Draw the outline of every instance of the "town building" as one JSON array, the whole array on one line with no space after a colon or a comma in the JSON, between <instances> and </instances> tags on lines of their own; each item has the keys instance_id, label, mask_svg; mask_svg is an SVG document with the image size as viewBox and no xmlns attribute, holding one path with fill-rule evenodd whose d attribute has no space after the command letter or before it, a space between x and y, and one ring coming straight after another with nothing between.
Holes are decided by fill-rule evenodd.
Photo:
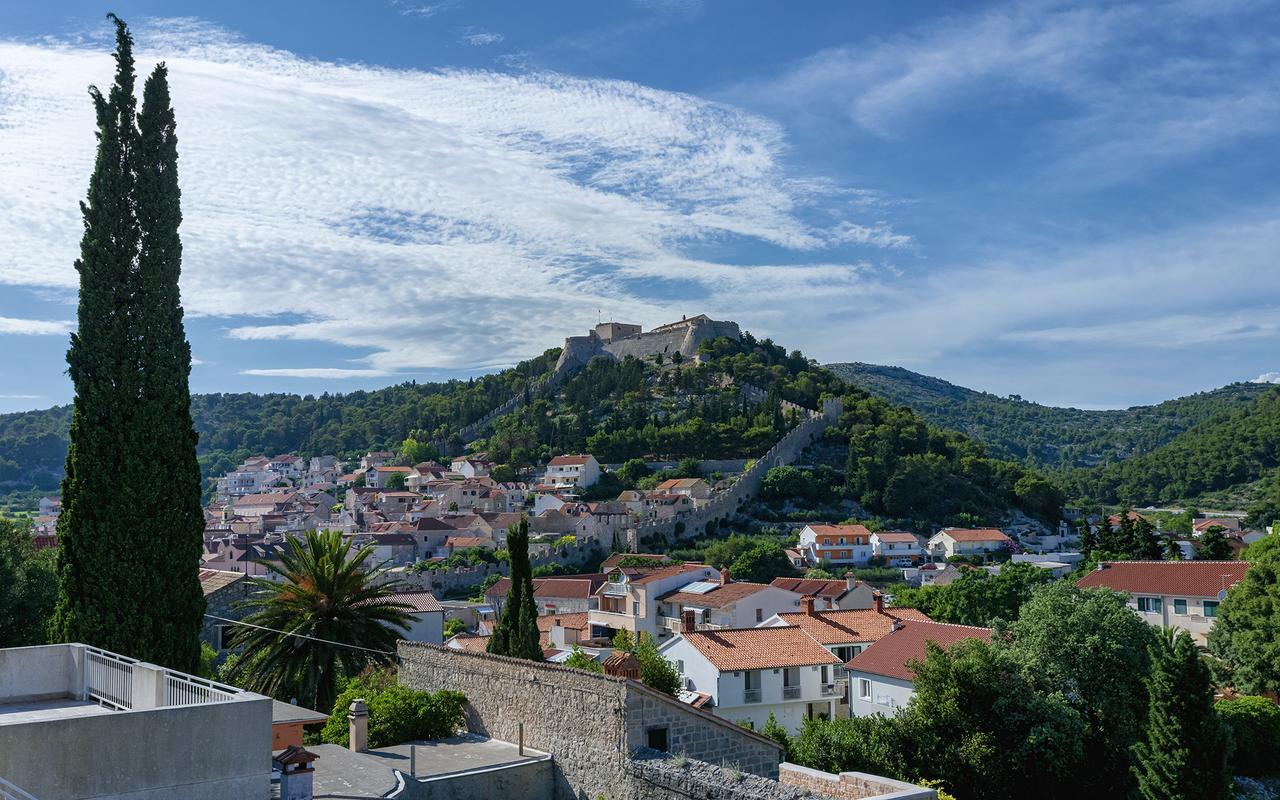
<instances>
[{"instance_id":1,"label":"town building","mask_svg":"<svg viewBox=\"0 0 1280 800\"><path fill-rule=\"evenodd\" d=\"M918 563L927 555L917 535L909 532L899 531L888 531L871 533L872 554L883 559L887 565L895 567L908 567Z\"/></svg>"},{"instance_id":2,"label":"town building","mask_svg":"<svg viewBox=\"0 0 1280 800\"><path fill-rule=\"evenodd\" d=\"M585 613L598 606L597 590L604 584L606 577L603 573L557 576L532 579L535 602L539 615L551 615L575 613ZM511 580L504 576L484 592L485 603L493 608L500 615L511 587Z\"/></svg>"},{"instance_id":3,"label":"town building","mask_svg":"<svg viewBox=\"0 0 1280 800\"><path fill-rule=\"evenodd\" d=\"M797 732L805 720L814 718L835 719L839 693L835 673L841 661L801 629L793 626L697 631L692 629L692 613L686 613L686 630L660 647L659 652L677 667L687 691L709 695L708 706L715 715L737 722L747 721L752 729L761 731L770 713L789 733Z\"/></svg>"},{"instance_id":4,"label":"town building","mask_svg":"<svg viewBox=\"0 0 1280 800\"><path fill-rule=\"evenodd\" d=\"M999 529L973 529L945 528L932 536L928 541L928 549L930 554L935 557L951 558L958 555L971 556L999 551L1011 547L1013 541Z\"/></svg>"},{"instance_id":5,"label":"town building","mask_svg":"<svg viewBox=\"0 0 1280 800\"><path fill-rule=\"evenodd\" d=\"M829 563L835 565L866 565L873 555L870 531L862 524L837 525L813 524L804 526L799 535L799 545L811 564Z\"/></svg>"},{"instance_id":6,"label":"town building","mask_svg":"<svg viewBox=\"0 0 1280 800\"><path fill-rule=\"evenodd\" d=\"M748 582L731 582L728 568L720 570L717 580L691 582L659 596L658 615L665 629L663 635L681 631L687 623L686 616L691 613L695 630L702 630L756 626L775 614L791 611L798 607L801 599L799 594L772 585Z\"/></svg>"},{"instance_id":7,"label":"town building","mask_svg":"<svg viewBox=\"0 0 1280 800\"><path fill-rule=\"evenodd\" d=\"M815 608L820 611L834 609L854 610L872 608L873 602L874 590L866 583L855 578L853 572L848 572L844 579L775 578L770 585L815 599Z\"/></svg>"},{"instance_id":8,"label":"town building","mask_svg":"<svg viewBox=\"0 0 1280 800\"><path fill-rule=\"evenodd\" d=\"M589 454L558 455L548 462L544 479L544 483L551 486L556 490L572 491L576 488L586 488L595 484L600 478L600 466L595 457Z\"/></svg>"},{"instance_id":9,"label":"town building","mask_svg":"<svg viewBox=\"0 0 1280 800\"><path fill-rule=\"evenodd\" d=\"M946 649L965 639L991 640L991 630L987 628L905 619L893 621L891 630L845 664L850 683L851 711L854 716L891 715L906 707L914 693L915 674L911 664L925 660L928 641Z\"/></svg>"},{"instance_id":10,"label":"town building","mask_svg":"<svg viewBox=\"0 0 1280 800\"><path fill-rule=\"evenodd\" d=\"M1219 605L1229 589L1243 578L1250 563L1242 561L1125 561L1121 562L1102 562L1076 583L1080 588L1109 588L1129 595L1128 604L1140 617L1156 627L1188 631L1198 644L1204 645L1217 617Z\"/></svg>"},{"instance_id":11,"label":"town building","mask_svg":"<svg viewBox=\"0 0 1280 800\"><path fill-rule=\"evenodd\" d=\"M598 607L588 611L588 617L592 627L591 638L611 638L619 630L648 634L655 639L669 635L672 623L669 619L660 615L660 597L680 588L697 583L719 584L720 573L708 565L685 563L669 563L663 555L652 559L636 559L651 561L653 566L620 566L607 560L602 566L607 579L597 591Z\"/></svg>"}]
</instances>

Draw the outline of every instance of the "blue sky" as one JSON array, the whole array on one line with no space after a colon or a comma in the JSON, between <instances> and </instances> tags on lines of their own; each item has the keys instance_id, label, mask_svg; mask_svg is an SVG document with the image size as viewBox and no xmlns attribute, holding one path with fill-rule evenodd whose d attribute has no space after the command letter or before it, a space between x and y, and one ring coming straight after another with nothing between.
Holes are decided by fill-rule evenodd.
<instances>
[{"instance_id":1,"label":"blue sky","mask_svg":"<svg viewBox=\"0 0 1280 800\"><path fill-rule=\"evenodd\" d=\"M669 1L534 3L370 1L354 2L116 2L112 8L134 26L141 66L168 61L179 123L186 254L183 291L195 356L192 390L322 392L477 374L535 354L605 317L654 325L695 312L724 317L820 360L894 363L980 389L1061 405L1112 407L1153 402L1237 380L1280 377L1280 47L1280 15L1275 4L1201 0L1161 3L809 3ZM109 30L98 3L16 4L0 22L0 412L69 401L63 357L75 299L78 210L94 155L87 83L110 81Z\"/></svg>"}]
</instances>

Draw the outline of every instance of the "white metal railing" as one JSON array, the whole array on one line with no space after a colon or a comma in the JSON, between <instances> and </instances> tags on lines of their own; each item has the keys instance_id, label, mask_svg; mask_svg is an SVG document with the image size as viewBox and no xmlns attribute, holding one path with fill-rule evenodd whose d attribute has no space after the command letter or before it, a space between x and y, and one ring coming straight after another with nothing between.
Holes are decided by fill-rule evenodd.
<instances>
[{"instance_id":1,"label":"white metal railing","mask_svg":"<svg viewBox=\"0 0 1280 800\"><path fill-rule=\"evenodd\" d=\"M603 588L603 594L613 596L625 596L629 594L629 585L622 583L606 582Z\"/></svg>"},{"instance_id":2,"label":"white metal railing","mask_svg":"<svg viewBox=\"0 0 1280 800\"><path fill-rule=\"evenodd\" d=\"M823 697L831 697L839 695L838 688L835 684L823 684L821 688L821 693Z\"/></svg>"},{"instance_id":3,"label":"white metal railing","mask_svg":"<svg viewBox=\"0 0 1280 800\"><path fill-rule=\"evenodd\" d=\"M119 710L131 710L133 705L133 667L138 661L96 648L86 648L83 675L83 694L109 707Z\"/></svg>"},{"instance_id":4,"label":"white metal railing","mask_svg":"<svg viewBox=\"0 0 1280 800\"><path fill-rule=\"evenodd\" d=\"M801 695L801 687L783 687L782 692L782 696L784 700L791 700L800 699Z\"/></svg>"},{"instance_id":5,"label":"white metal railing","mask_svg":"<svg viewBox=\"0 0 1280 800\"><path fill-rule=\"evenodd\" d=\"M237 688L205 679L172 672L166 672L164 688L164 706L190 705L221 702L233 699L241 690Z\"/></svg>"},{"instance_id":6,"label":"white metal railing","mask_svg":"<svg viewBox=\"0 0 1280 800\"><path fill-rule=\"evenodd\" d=\"M37 800L34 796L17 786L0 777L0 800Z\"/></svg>"},{"instance_id":7,"label":"white metal railing","mask_svg":"<svg viewBox=\"0 0 1280 800\"><path fill-rule=\"evenodd\" d=\"M744 690L744 703L757 703L761 702L762 696L761 690L757 689L753 690L747 689L749 690Z\"/></svg>"}]
</instances>

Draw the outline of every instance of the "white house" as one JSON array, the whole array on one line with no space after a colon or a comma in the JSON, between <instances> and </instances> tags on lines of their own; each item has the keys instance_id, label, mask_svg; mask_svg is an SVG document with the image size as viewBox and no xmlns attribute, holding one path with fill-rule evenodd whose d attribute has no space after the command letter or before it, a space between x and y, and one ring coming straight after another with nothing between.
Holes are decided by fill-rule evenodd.
<instances>
[{"instance_id":1,"label":"white house","mask_svg":"<svg viewBox=\"0 0 1280 800\"><path fill-rule=\"evenodd\" d=\"M651 566L631 567L610 566L607 560L602 567L606 575L606 582L597 590L598 606L588 612L592 638L611 637L619 630L647 633L655 639L670 634L669 624L660 616L660 597L680 588L701 582L717 585L721 577L714 568L706 565L682 563L676 564L664 563L660 556Z\"/></svg>"},{"instance_id":2,"label":"white house","mask_svg":"<svg viewBox=\"0 0 1280 800\"><path fill-rule=\"evenodd\" d=\"M814 579L779 577L770 582L772 586L815 599L815 610L843 609L847 610L866 609L873 607L875 593L871 586L855 578L852 572L848 572L844 579Z\"/></svg>"},{"instance_id":3,"label":"white house","mask_svg":"<svg viewBox=\"0 0 1280 800\"><path fill-rule=\"evenodd\" d=\"M998 529L971 529L945 528L932 536L928 541L928 549L932 556L949 558L958 555L975 555L998 551L1012 544L1012 540Z\"/></svg>"},{"instance_id":4,"label":"white house","mask_svg":"<svg viewBox=\"0 0 1280 800\"><path fill-rule=\"evenodd\" d=\"M548 462L545 478L545 483L560 489L584 488L594 485L600 478L600 465L591 454L557 455Z\"/></svg>"},{"instance_id":5,"label":"white house","mask_svg":"<svg viewBox=\"0 0 1280 800\"><path fill-rule=\"evenodd\" d=\"M793 611L799 607L801 598L800 594L771 585L747 582L731 582L729 570L722 569L716 581L693 581L659 597L658 612L664 634L678 632L683 629L685 612L693 612L695 628L699 630L756 626L776 614Z\"/></svg>"},{"instance_id":6,"label":"white house","mask_svg":"<svg viewBox=\"0 0 1280 800\"><path fill-rule=\"evenodd\" d=\"M914 533L899 531L873 532L870 537L873 555L884 558L889 566L908 567L921 561L926 555L918 537Z\"/></svg>"},{"instance_id":7,"label":"white house","mask_svg":"<svg viewBox=\"0 0 1280 800\"><path fill-rule=\"evenodd\" d=\"M1250 563L1242 561L1128 561L1124 562L1100 562L1094 570L1076 582L1080 588L1104 587L1129 594L1129 605L1140 617L1156 627L1185 630L1202 646L1216 619L1219 605L1229 588L1242 580Z\"/></svg>"},{"instance_id":8,"label":"white house","mask_svg":"<svg viewBox=\"0 0 1280 800\"><path fill-rule=\"evenodd\" d=\"M800 533L799 540L800 547L812 564L820 563L865 565L873 554L871 539L872 533L864 526L859 524L845 525L828 525L817 524L805 526Z\"/></svg>"},{"instance_id":9,"label":"white house","mask_svg":"<svg viewBox=\"0 0 1280 800\"><path fill-rule=\"evenodd\" d=\"M853 716L891 715L905 707L914 693L914 671L908 664L925 659L927 642L931 641L946 649L965 639L991 640L991 630L987 628L905 619L894 622L890 632L863 650L844 666L850 680L851 708Z\"/></svg>"},{"instance_id":10,"label":"white house","mask_svg":"<svg viewBox=\"0 0 1280 800\"><path fill-rule=\"evenodd\" d=\"M370 488L386 488L388 479L394 474L399 474L407 479L412 472L411 468L404 466L396 466L380 465L369 468L365 474L365 487Z\"/></svg>"},{"instance_id":11,"label":"white house","mask_svg":"<svg viewBox=\"0 0 1280 800\"><path fill-rule=\"evenodd\" d=\"M490 467L492 462L481 459L469 457L460 457L452 459L451 468L453 472L460 474L467 478L476 478L488 476Z\"/></svg>"},{"instance_id":12,"label":"white house","mask_svg":"<svg viewBox=\"0 0 1280 800\"><path fill-rule=\"evenodd\" d=\"M796 733L806 719L817 718L834 719L839 695L835 671L840 665L839 659L798 627L768 627L762 628L683 632L660 647L660 653L680 671L685 690L710 696L705 705L716 715L733 721L746 720L754 730L761 730L771 712L787 732Z\"/></svg>"},{"instance_id":13,"label":"white house","mask_svg":"<svg viewBox=\"0 0 1280 800\"><path fill-rule=\"evenodd\" d=\"M411 606L411 627L402 636L405 640L439 645L443 643L443 632L444 610L439 601L428 591L413 591L394 594L393 601Z\"/></svg>"}]
</instances>

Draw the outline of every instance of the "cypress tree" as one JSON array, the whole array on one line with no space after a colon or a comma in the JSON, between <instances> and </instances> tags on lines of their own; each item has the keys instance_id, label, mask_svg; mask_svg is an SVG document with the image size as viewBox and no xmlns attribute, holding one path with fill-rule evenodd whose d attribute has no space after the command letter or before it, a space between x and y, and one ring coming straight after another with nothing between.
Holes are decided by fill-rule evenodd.
<instances>
[{"instance_id":1,"label":"cypress tree","mask_svg":"<svg viewBox=\"0 0 1280 800\"><path fill-rule=\"evenodd\" d=\"M1197 550L1196 559L1201 560L1232 560L1233 552L1225 535L1225 528L1216 525L1209 527L1202 535Z\"/></svg>"},{"instance_id":2,"label":"cypress tree","mask_svg":"<svg viewBox=\"0 0 1280 800\"><path fill-rule=\"evenodd\" d=\"M1223 800L1230 796L1231 772L1229 768L1230 734L1215 710L1210 672L1189 634L1179 631L1175 637L1162 636L1152 654L1152 671L1148 684L1149 708L1145 740L1134 745L1135 769L1141 796L1146 800L1177 800L1193 797L1203 800Z\"/></svg>"},{"instance_id":3,"label":"cypress tree","mask_svg":"<svg viewBox=\"0 0 1280 800\"><path fill-rule=\"evenodd\" d=\"M111 14L116 30L116 81L106 97L94 86L90 89L98 124L98 152L86 202L81 204L85 228L76 267L80 275L79 321L66 358L76 392L59 521L59 595L53 630L64 641L81 641L166 666L192 671L198 663L198 632L204 605L197 579L203 520L199 504L200 481L189 407L190 350L183 331L177 284L181 253L177 230L180 220L173 118L163 65L147 81L143 115L135 114L132 38L124 22Z\"/></svg>"},{"instance_id":4,"label":"cypress tree","mask_svg":"<svg viewBox=\"0 0 1280 800\"><path fill-rule=\"evenodd\" d=\"M508 529L507 546L510 562L510 576L511 586L504 609L487 646L487 652L536 661L544 660L537 623L537 609L533 594L532 576L528 552L529 534L527 517L522 516L520 522Z\"/></svg>"},{"instance_id":5,"label":"cypress tree","mask_svg":"<svg viewBox=\"0 0 1280 800\"><path fill-rule=\"evenodd\" d=\"M149 476L140 486L149 501L138 519L139 534L151 557L155 589L151 624L152 660L193 672L199 662L199 634L205 605L196 567L200 561L205 523L201 503L201 476L196 454L197 435L191 418L189 381L191 350L185 335L179 289L182 247L178 231L181 219L174 112L171 105L165 63L158 64L144 85L142 109L138 116L139 134L136 190L140 243L136 294L143 373L139 419L148 435L142 464Z\"/></svg>"}]
</instances>

